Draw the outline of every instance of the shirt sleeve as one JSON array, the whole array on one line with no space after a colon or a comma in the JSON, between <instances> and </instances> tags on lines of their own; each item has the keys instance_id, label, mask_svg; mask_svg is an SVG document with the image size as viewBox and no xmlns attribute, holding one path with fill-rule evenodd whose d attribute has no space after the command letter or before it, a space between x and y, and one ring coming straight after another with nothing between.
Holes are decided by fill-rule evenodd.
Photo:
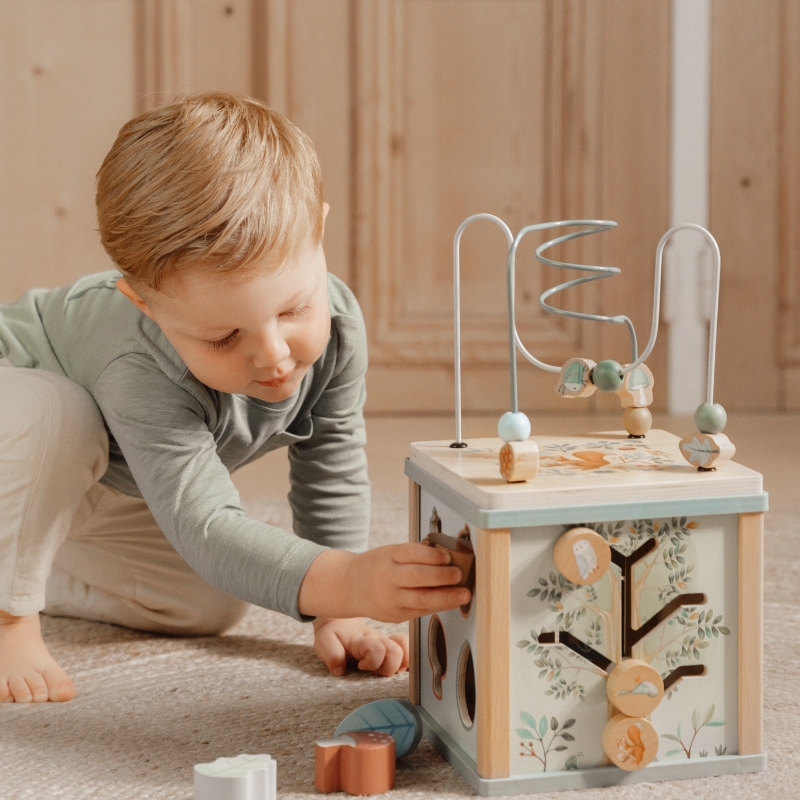
<instances>
[{"instance_id":1,"label":"shirt sleeve","mask_svg":"<svg viewBox=\"0 0 800 800\"><path fill-rule=\"evenodd\" d=\"M129 354L112 362L100 375L92 392L141 492L161 530L183 558L201 577L220 589L246 601L303 620L296 603L303 578L313 559L324 549L322 545L248 517L225 465L219 459L207 416L209 412L199 400L170 380L146 354Z\"/></svg>"},{"instance_id":2,"label":"shirt sleeve","mask_svg":"<svg viewBox=\"0 0 800 800\"><path fill-rule=\"evenodd\" d=\"M336 366L330 379L312 408L310 418L313 430L310 437L289 447L291 489L289 499L293 513L295 532L302 537L330 547L358 552L365 550L368 542L370 503L370 491L364 447L366 439L363 410L366 395L365 376L367 365L366 335L360 315L338 318L332 332L337 354Z\"/></svg>"}]
</instances>

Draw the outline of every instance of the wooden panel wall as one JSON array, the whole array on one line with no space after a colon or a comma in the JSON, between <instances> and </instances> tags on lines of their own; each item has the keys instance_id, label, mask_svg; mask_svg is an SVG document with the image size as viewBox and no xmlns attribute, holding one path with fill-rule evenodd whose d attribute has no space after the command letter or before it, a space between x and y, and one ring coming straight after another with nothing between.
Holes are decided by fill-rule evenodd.
<instances>
[{"instance_id":1,"label":"wooden panel wall","mask_svg":"<svg viewBox=\"0 0 800 800\"><path fill-rule=\"evenodd\" d=\"M788 410L800 408L800 226L800 36L800 5L794 0L714 0L712 24L711 197L710 226L720 245L723 259L716 399L730 410Z\"/></svg>"},{"instance_id":2,"label":"wooden panel wall","mask_svg":"<svg viewBox=\"0 0 800 800\"><path fill-rule=\"evenodd\" d=\"M498 214L515 230L533 221L581 217L619 219L620 229L561 250L567 259L623 266L625 275L558 297L557 304L570 308L630 314L641 331L648 331L653 250L667 223L668 159L669 3L638 4L618 0L601 4L572 0L556 3L521 0L383 0L357 4L357 203L356 284L370 330L372 409L389 411L395 408L449 410L452 406L452 236L461 220L478 210ZM507 345L503 235L484 221L464 235L462 251L462 307L465 410L507 409ZM575 275L541 268L531 257L534 246L548 238L542 235L524 242L518 263L518 324L523 341L536 356L555 364L575 355L628 360L630 351L624 331L568 321L541 312L536 301L541 290ZM520 403L524 408L586 411L598 404L619 407L615 397L568 404L555 395L555 378L526 365L520 371ZM663 385L663 352L652 359L652 367Z\"/></svg>"},{"instance_id":3,"label":"wooden panel wall","mask_svg":"<svg viewBox=\"0 0 800 800\"><path fill-rule=\"evenodd\" d=\"M0 6L0 148L0 232L9 244L0 257L0 301L11 300L31 285L54 285L109 266L93 227L93 176L121 124L136 112L157 106L184 91L218 88L251 93L285 113L313 138L319 153L331 212L325 236L329 267L356 289L368 322L371 348L368 407L375 411L448 411L452 408L451 243L456 226L466 215L485 210L502 216L515 229L530 222L573 217L618 219L620 230L576 243L562 254L576 260L620 266L624 275L557 298L565 307L631 315L644 339L649 328L653 249L667 224L669 57L669 0L604 0L155 0L5 0ZM503 410L508 406L502 235L484 223L464 236L464 398L466 410ZM530 256L542 236L522 245L518 286L519 321L522 338L536 355L557 364L570 356L629 358L624 329L576 323L542 314L535 301L540 291L563 278L559 271L540 268ZM520 375L522 408L586 411L618 402L605 396L568 405L554 396L554 377L523 363ZM660 388L664 387L664 339L651 361Z\"/></svg>"},{"instance_id":4,"label":"wooden panel wall","mask_svg":"<svg viewBox=\"0 0 800 800\"><path fill-rule=\"evenodd\" d=\"M6 0L0 4L0 267L0 303L13 300L29 287L64 284L85 273L106 269L111 266L97 239L94 206L94 175L122 123L135 112L135 88L134 22L131 3L126 0L60 0Z\"/></svg>"}]
</instances>

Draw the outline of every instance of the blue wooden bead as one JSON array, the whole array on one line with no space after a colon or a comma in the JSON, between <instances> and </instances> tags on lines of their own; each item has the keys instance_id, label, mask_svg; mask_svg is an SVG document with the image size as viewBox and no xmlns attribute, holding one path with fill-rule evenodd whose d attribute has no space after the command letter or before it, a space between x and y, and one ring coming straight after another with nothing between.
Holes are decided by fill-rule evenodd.
<instances>
[{"instance_id":1,"label":"blue wooden bead","mask_svg":"<svg viewBox=\"0 0 800 800\"><path fill-rule=\"evenodd\" d=\"M724 428L727 422L727 415L723 406L717 403L712 404L704 403L697 408L694 417L694 422L700 432L704 433L713 434L720 433Z\"/></svg>"},{"instance_id":2,"label":"blue wooden bead","mask_svg":"<svg viewBox=\"0 0 800 800\"><path fill-rule=\"evenodd\" d=\"M531 425L527 416L521 412L506 412L500 419L498 425L498 435L504 442L527 441L531 431Z\"/></svg>"},{"instance_id":3,"label":"blue wooden bead","mask_svg":"<svg viewBox=\"0 0 800 800\"><path fill-rule=\"evenodd\" d=\"M591 380L601 391L610 392L614 391L622 385L624 378L621 365L617 362L613 360L603 360L594 367L591 374Z\"/></svg>"}]
</instances>

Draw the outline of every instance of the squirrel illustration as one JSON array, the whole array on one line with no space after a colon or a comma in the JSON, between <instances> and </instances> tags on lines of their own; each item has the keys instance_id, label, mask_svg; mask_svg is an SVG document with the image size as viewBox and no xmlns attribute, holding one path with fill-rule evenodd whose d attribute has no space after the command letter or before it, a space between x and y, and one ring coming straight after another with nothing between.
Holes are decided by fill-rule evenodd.
<instances>
[{"instance_id":1,"label":"squirrel illustration","mask_svg":"<svg viewBox=\"0 0 800 800\"><path fill-rule=\"evenodd\" d=\"M636 766L641 765L645 750L640 730L635 724L631 724L627 731L627 735L631 741L629 743L625 738L617 740L618 752L618 761L622 763L629 760Z\"/></svg>"}]
</instances>

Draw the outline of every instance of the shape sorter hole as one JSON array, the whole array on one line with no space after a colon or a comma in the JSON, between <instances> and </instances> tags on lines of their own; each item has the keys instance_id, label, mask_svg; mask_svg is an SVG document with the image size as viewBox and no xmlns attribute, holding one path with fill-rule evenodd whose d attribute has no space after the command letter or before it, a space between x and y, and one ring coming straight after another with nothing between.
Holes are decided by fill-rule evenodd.
<instances>
[{"instance_id":1,"label":"shape sorter hole","mask_svg":"<svg viewBox=\"0 0 800 800\"><path fill-rule=\"evenodd\" d=\"M467 640L462 646L458 665L456 690L457 694L458 708L462 723L466 729L471 729L474 723L476 704L476 693L474 663L469 642Z\"/></svg>"},{"instance_id":2,"label":"shape sorter hole","mask_svg":"<svg viewBox=\"0 0 800 800\"><path fill-rule=\"evenodd\" d=\"M428 630L428 656L432 671L432 686L435 697L440 700L442 699L442 681L446 674L447 668L447 650L444 629L439 616L434 614L430 620Z\"/></svg>"}]
</instances>

